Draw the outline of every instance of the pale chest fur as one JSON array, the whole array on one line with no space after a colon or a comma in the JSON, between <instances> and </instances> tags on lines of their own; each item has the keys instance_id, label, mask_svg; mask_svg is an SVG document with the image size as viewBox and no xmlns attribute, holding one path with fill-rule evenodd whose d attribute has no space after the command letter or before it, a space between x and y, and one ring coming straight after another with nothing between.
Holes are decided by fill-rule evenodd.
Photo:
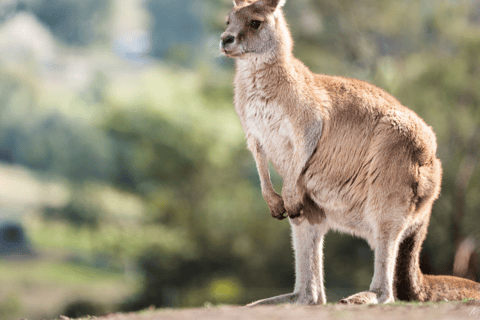
<instances>
[{"instance_id":1,"label":"pale chest fur","mask_svg":"<svg viewBox=\"0 0 480 320\"><path fill-rule=\"evenodd\" d=\"M245 132L247 136L252 136L259 142L267 157L272 163L280 175L284 176L286 168L289 166L293 152L293 144L291 138L293 134L292 127L288 118L282 111L283 107L279 103L274 100L267 101L260 93L252 96L247 102L237 107L237 113L239 114Z\"/></svg>"},{"instance_id":2,"label":"pale chest fur","mask_svg":"<svg viewBox=\"0 0 480 320\"><path fill-rule=\"evenodd\" d=\"M279 86L274 86L269 80L268 71L264 70L263 71L254 70L251 63L247 63L240 61L237 65L238 68L235 80L235 108L247 137L253 137L258 141L267 157L272 163L278 173L284 177L291 160L293 153L293 145L292 141L293 129L282 100L279 97L279 91L282 90Z\"/></svg>"},{"instance_id":3,"label":"pale chest fur","mask_svg":"<svg viewBox=\"0 0 480 320\"><path fill-rule=\"evenodd\" d=\"M265 154L280 175L284 178L289 171L306 157L303 150L304 145L298 146L298 130L305 134L309 128L314 128L309 123L315 122L316 117L312 111L312 107L299 92L298 87L302 77L297 75L293 66L273 65L259 59L237 60L237 73L235 79L235 107L247 137L253 137L260 145ZM299 112L305 119L299 121L298 114ZM302 152L301 156L293 157L297 152ZM297 163L293 163L295 157ZM303 123L299 127L299 122Z\"/></svg>"}]
</instances>

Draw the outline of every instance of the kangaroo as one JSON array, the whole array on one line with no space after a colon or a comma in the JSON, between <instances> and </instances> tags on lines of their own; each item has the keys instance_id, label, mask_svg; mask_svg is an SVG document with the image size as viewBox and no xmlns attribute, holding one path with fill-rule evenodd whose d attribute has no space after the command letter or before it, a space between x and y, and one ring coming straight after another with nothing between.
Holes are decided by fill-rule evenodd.
<instances>
[{"instance_id":1,"label":"kangaroo","mask_svg":"<svg viewBox=\"0 0 480 320\"><path fill-rule=\"evenodd\" d=\"M288 217L291 225L295 260L296 279L293 293L257 301L249 305L288 303L305 304L326 304L323 280L323 239L328 230L333 229L365 238L375 253L374 274L369 290L344 298L341 302L350 304L389 303L396 299L426 301L480 299L480 284L469 280L448 276L422 275L419 266L419 254L426 235L433 202L439 195L442 171L440 162L436 156L436 138L431 128L416 114L386 92L368 83L358 80L312 73L304 64L294 57L292 52L293 42L282 12L286 0L234 0L234 7L227 17L227 29L221 36L220 49L225 55L236 59L235 92L235 109L246 135L248 146L255 160L260 178L262 194L274 218L281 219ZM268 165L269 160L283 179L282 196L275 192L270 180Z\"/></svg>"}]
</instances>

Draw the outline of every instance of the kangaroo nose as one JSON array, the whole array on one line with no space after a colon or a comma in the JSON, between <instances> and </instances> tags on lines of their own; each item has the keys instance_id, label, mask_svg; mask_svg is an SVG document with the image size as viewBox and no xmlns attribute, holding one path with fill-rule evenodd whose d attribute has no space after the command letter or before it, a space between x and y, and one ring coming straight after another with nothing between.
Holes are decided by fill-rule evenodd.
<instances>
[{"instance_id":1,"label":"kangaroo nose","mask_svg":"<svg viewBox=\"0 0 480 320\"><path fill-rule=\"evenodd\" d=\"M222 44L224 46L230 43L233 43L235 41L235 37L232 35L226 35L221 38Z\"/></svg>"}]
</instances>

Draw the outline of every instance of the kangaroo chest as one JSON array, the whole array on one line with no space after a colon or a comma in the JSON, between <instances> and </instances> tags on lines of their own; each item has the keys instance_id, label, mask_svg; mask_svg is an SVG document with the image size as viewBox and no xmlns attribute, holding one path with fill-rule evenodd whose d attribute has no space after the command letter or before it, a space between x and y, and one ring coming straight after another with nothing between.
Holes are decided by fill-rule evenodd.
<instances>
[{"instance_id":1,"label":"kangaroo chest","mask_svg":"<svg viewBox=\"0 0 480 320\"><path fill-rule=\"evenodd\" d=\"M293 134L292 127L286 114L284 114L282 106L274 101L268 101L260 97L251 99L245 106L241 113L243 118L242 121L246 134L252 136L258 140L267 156L279 174L283 176L292 158L294 145L291 138Z\"/></svg>"}]
</instances>

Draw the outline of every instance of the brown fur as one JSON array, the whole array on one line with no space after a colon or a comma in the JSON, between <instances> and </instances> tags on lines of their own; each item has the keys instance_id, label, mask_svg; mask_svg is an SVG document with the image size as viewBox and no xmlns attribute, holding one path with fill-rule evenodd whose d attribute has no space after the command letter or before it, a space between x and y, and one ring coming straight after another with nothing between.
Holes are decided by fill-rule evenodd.
<instances>
[{"instance_id":1,"label":"brown fur","mask_svg":"<svg viewBox=\"0 0 480 320\"><path fill-rule=\"evenodd\" d=\"M285 302L308 303L325 303L321 252L324 234L331 228L364 237L375 251L375 270L370 291L359 293L342 301L348 303L384 303L398 299L428 301L480 298L480 284L459 278L426 276L421 274L418 261L422 243L426 235L432 204L439 194L441 178L441 165L436 156L436 140L432 129L412 111L402 105L393 96L370 84L359 80L314 74L301 62L292 56L292 40L281 11L282 1L268 0L251 1L235 0L236 6L226 19L229 25L222 37L221 50L228 56L237 58L237 72L235 78L235 109L240 119L259 172L263 195L274 218L283 219L285 213L291 218L296 258L297 280L294 293L261 301L256 304ZM282 196L276 193L271 184L268 169L268 160L283 178Z\"/></svg>"}]
</instances>

